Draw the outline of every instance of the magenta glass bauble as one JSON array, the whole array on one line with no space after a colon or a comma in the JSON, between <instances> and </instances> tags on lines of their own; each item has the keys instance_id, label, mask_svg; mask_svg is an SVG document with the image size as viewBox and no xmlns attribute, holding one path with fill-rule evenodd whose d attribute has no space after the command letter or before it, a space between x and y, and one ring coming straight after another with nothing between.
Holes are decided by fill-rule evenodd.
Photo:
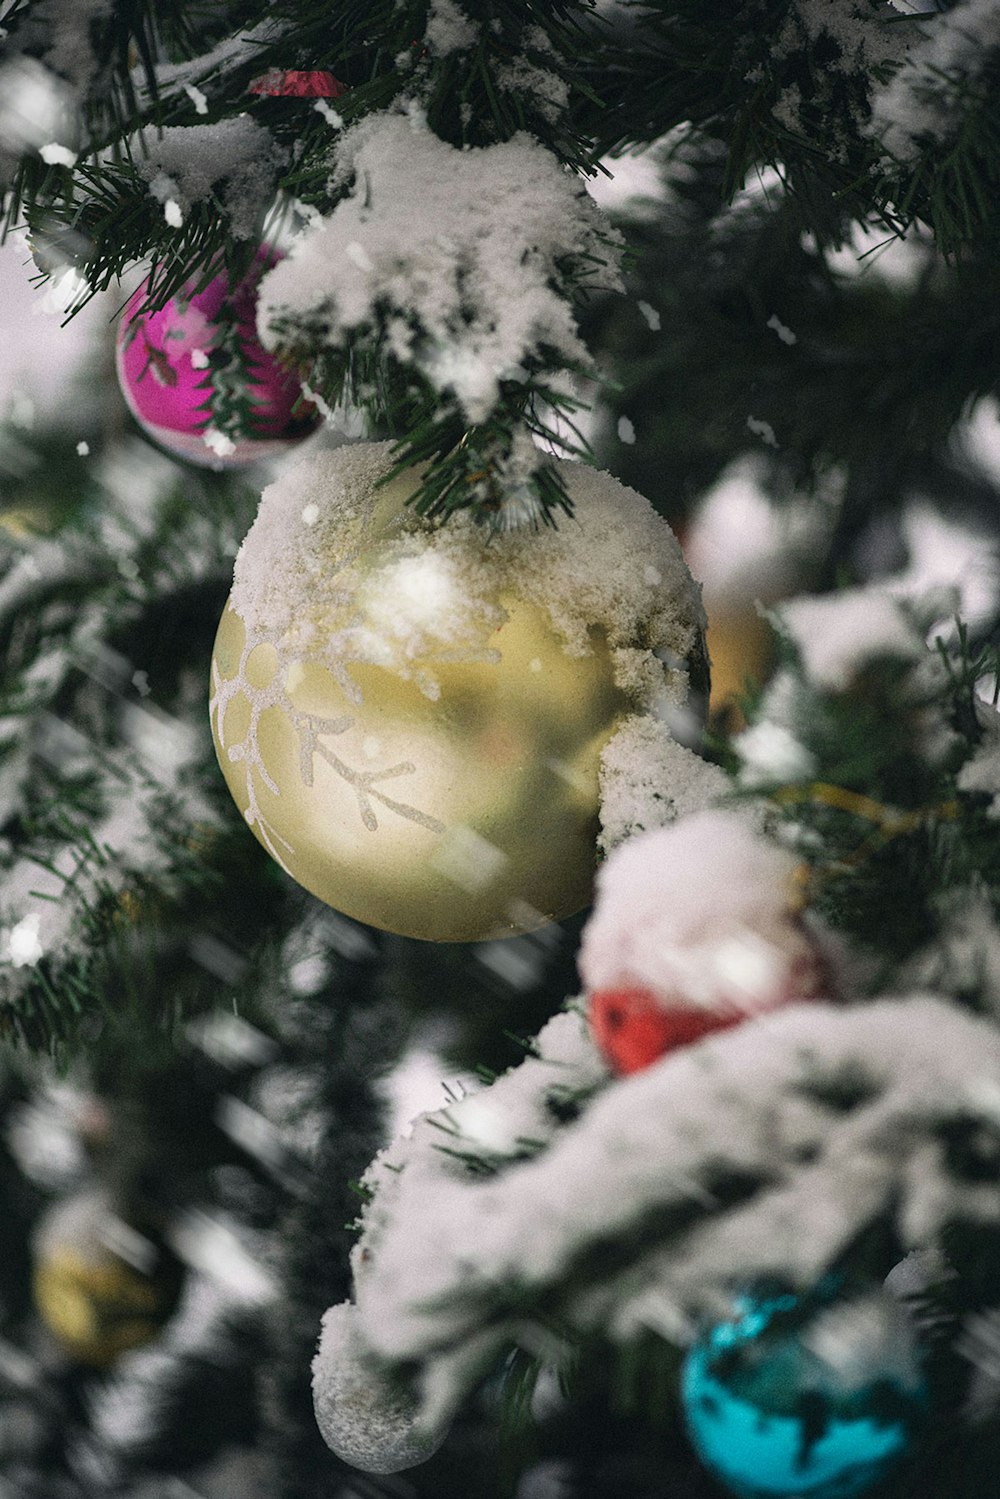
<instances>
[{"instance_id":1,"label":"magenta glass bauble","mask_svg":"<svg viewBox=\"0 0 1000 1499\"><path fill-rule=\"evenodd\" d=\"M285 451L313 431L321 419L314 406L305 399L299 379L263 348L256 334L256 311L259 280L280 257L277 251L261 249L248 276L231 291L225 273L216 276L201 292L176 294L159 312L143 311L149 283L144 283L129 301L120 322L116 344L116 364L120 385L129 408L147 435L174 455L211 468L238 468Z\"/></svg>"}]
</instances>

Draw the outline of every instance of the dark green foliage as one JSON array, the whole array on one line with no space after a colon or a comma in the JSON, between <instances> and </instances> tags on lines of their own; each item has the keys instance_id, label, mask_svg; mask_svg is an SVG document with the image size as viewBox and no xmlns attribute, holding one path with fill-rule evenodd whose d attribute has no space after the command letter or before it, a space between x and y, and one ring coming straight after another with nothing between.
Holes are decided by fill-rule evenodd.
<instances>
[{"instance_id":1,"label":"dark green foliage","mask_svg":"<svg viewBox=\"0 0 1000 1499\"><path fill-rule=\"evenodd\" d=\"M765 164L778 167L821 242L840 243L840 215L860 220L878 218L890 233L920 220L930 226L944 255L960 255L971 249L1000 250L1000 214L997 191L998 129L994 100L1000 51L985 49L975 80L946 78L946 139L924 138L912 164L891 158L870 129L873 85L887 83L900 68L910 46L922 39L921 19L895 12L880 0L860 0L854 8L801 6L794 0L639 0L631 34L596 52L594 75L606 107L588 118L604 151L647 142L687 123L725 146L724 195L728 200Z\"/></svg>"},{"instance_id":2,"label":"dark green foliage","mask_svg":"<svg viewBox=\"0 0 1000 1499\"><path fill-rule=\"evenodd\" d=\"M232 553L254 502L242 483L180 477L162 459L156 467L161 492L145 515L95 482L93 465L76 464L77 509L56 536L35 546L42 563L31 568L28 549L7 543L8 576L0 623L4 733L0 746L4 793L5 872L20 859L53 871L47 898L74 913L63 922L64 939L32 968L4 969L0 1030L34 1049L73 1053L112 1015L168 1035L181 1015L214 1002L218 991L197 956L206 940L221 941L237 955L286 919L280 879L241 823L212 769L207 721L197 710L188 729L197 757L179 782L141 757L142 734L168 739L191 714L191 694L207 682L212 637L227 594ZM144 807L145 841L133 825L127 850L101 827L109 812L129 804Z\"/></svg>"},{"instance_id":3,"label":"dark green foliage","mask_svg":"<svg viewBox=\"0 0 1000 1499\"><path fill-rule=\"evenodd\" d=\"M231 299L227 298L223 302L216 320L217 334L207 355L208 365L205 374L205 398L197 410L206 414L207 423L235 441L243 436L254 432L254 406L251 387L254 372L241 333L238 313Z\"/></svg>"},{"instance_id":4,"label":"dark green foliage","mask_svg":"<svg viewBox=\"0 0 1000 1499\"><path fill-rule=\"evenodd\" d=\"M557 525L557 515L573 513L562 476L550 465L544 465L528 478L506 483L500 475L512 458L515 438L527 431L542 438L555 439L557 419L570 426L582 403L558 388L547 387L540 372L530 386L502 381L498 409L483 423L467 428L455 398L438 393L422 375L393 361L369 357L348 346L340 356L329 351L313 360L309 380L331 407L344 400L367 412L373 429L395 439L395 461L382 482L387 483L412 466L425 470L423 481L409 502L418 513L441 521L459 510L470 510L489 528L499 530L528 523ZM307 357L308 331L299 326L283 350L286 358L302 363ZM590 451L583 438L574 450L583 457Z\"/></svg>"},{"instance_id":5,"label":"dark green foliage","mask_svg":"<svg viewBox=\"0 0 1000 1499\"><path fill-rule=\"evenodd\" d=\"M665 198L659 213L620 219L634 253L625 297L601 297L584 318L584 336L604 350L606 426L599 440L599 456L673 519L682 516L727 465L749 451L769 467L769 490L778 502L834 483L841 496L831 554L842 558L874 512L896 509L913 492L934 494L953 507L958 499L992 519L992 490L979 496L968 470L961 470L948 443L956 424L976 399L1000 391L1000 272L994 260L972 254L961 268L948 268L920 240L913 246L910 278L890 279L879 274L879 253L894 249L893 231L875 235L855 275L831 269L818 243L811 205L770 177L751 180L751 192L732 214L720 213L724 161L718 149L682 142L661 164ZM618 445L611 434L619 413L631 419L639 439L632 448ZM651 329L637 303L647 302L660 317L660 328ZM837 236L848 233L847 219L837 213Z\"/></svg>"}]
</instances>

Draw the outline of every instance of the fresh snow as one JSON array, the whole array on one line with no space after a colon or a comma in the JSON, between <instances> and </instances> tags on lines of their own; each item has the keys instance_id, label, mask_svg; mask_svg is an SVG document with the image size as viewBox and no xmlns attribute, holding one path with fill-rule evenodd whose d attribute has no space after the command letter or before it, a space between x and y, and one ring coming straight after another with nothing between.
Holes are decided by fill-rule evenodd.
<instances>
[{"instance_id":1,"label":"fresh snow","mask_svg":"<svg viewBox=\"0 0 1000 1499\"><path fill-rule=\"evenodd\" d=\"M749 789L768 787L777 784L801 783L813 778L816 768L815 758L788 727L769 718L763 718L733 739L733 746L740 759L740 785Z\"/></svg>"},{"instance_id":2,"label":"fresh snow","mask_svg":"<svg viewBox=\"0 0 1000 1499\"><path fill-rule=\"evenodd\" d=\"M923 636L905 610L884 585L871 585L815 597L801 597L781 605L777 612L781 624L798 649L806 677L818 688L836 692L846 690L865 666L883 657L916 663L926 652Z\"/></svg>"},{"instance_id":3,"label":"fresh snow","mask_svg":"<svg viewBox=\"0 0 1000 1499\"><path fill-rule=\"evenodd\" d=\"M820 108L829 116L826 147L836 157L846 153L845 127L837 120L846 99L854 95L854 127L865 126L869 114L868 98L878 72L904 60L916 34L916 28L900 21L887 25L886 0L794 0L771 40L771 56L775 66L804 52L815 53L819 47L836 49L833 58L824 49L822 62L812 61L809 111L813 117ZM786 131L800 135L809 128L802 118L803 96L797 84L791 82L779 96L773 113ZM746 80L755 82L759 72ZM851 82L845 89L845 75Z\"/></svg>"},{"instance_id":4,"label":"fresh snow","mask_svg":"<svg viewBox=\"0 0 1000 1499\"><path fill-rule=\"evenodd\" d=\"M685 552L692 570L702 583L709 612L741 609L759 599L769 603L800 587L816 555L824 552L836 515L838 488L832 483L810 501L795 496L780 503L768 495L768 471L762 456L746 454L727 466L699 502L686 541ZM733 545L733 537L739 537L739 547Z\"/></svg>"},{"instance_id":5,"label":"fresh snow","mask_svg":"<svg viewBox=\"0 0 1000 1499\"><path fill-rule=\"evenodd\" d=\"M362 1211L363 1234L353 1253L356 1312L350 1312L356 1353L376 1377L410 1374L409 1388L420 1406L416 1427L434 1441L468 1392L502 1351L514 1342L559 1361L559 1343L543 1330L548 1309L572 1329L630 1341L648 1328L682 1342L692 1335L699 1314L724 1314L734 1287L773 1276L811 1287L868 1223L891 1218L904 1250L927 1242L954 1217L997 1222L996 1186L955 1177L927 1142L953 1119L976 1117L991 1137L997 1136L1000 1042L995 1026L931 997L916 995L844 1009L820 1003L790 1006L678 1051L632 1077L606 1084L580 1015L558 1016L538 1037L538 1052L485 1091L416 1122L412 1135L380 1156L364 1177L375 1196ZM581 1116L558 1128L545 1098L560 1085L584 1101ZM505 1142L521 1142L516 1153L483 1140L483 1110L491 1102ZM317 1403L333 1396L331 1361L320 1359L315 1370ZM825 1090L854 1080L856 1105L834 1109ZM746 1185L728 1205L721 1184L735 1178ZM587 1252L599 1249L601 1270L587 1275ZM465 1155L484 1162L485 1170L462 1164Z\"/></svg>"},{"instance_id":6,"label":"fresh snow","mask_svg":"<svg viewBox=\"0 0 1000 1499\"><path fill-rule=\"evenodd\" d=\"M797 858L750 828L745 811L708 810L681 818L676 824L632 838L616 849L598 872L595 907L583 934L579 958L581 976L588 991L639 986L669 1007L707 1010L723 1014L752 1013L814 989L818 975L815 943L797 918L801 901Z\"/></svg>"},{"instance_id":7,"label":"fresh snow","mask_svg":"<svg viewBox=\"0 0 1000 1499\"><path fill-rule=\"evenodd\" d=\"M278 172L288 157L265 128L244 115L208 124L167 128L157 134L147 133L143 138L146 149L145 158L135 151L137 170L148 183L150 193L163 204L167 222L178 228L194 204L213 197L221 206L233 237L247 240L259 232L261 222L273 198Z\"/></svg>"},{"instance_id":8,"label":"fresh snow","mask_svg":"<svg viewBox=\"0 0 1000 1499\"><path fill-rule=\"evenodd\" d=\"M333 184L351 190L319 227L306 229L287 259L262 279L258 323L265 346L279 347L301 329L322 346L342 347L353 330L379 326L394 357L419 369L440 391L452 391L469 422L483 421L498 403L501 380L523 378L524 363L551 357L569 365L589 363L568 296L559 289L558 261L567 256L596 258L592 286L620 289L615 236L574 175L564 170L553 155L523 132L503 144L461 151L436 137L416 108L370 115L344 133L337 143Z\"/></svg>"},{"instance_id":9,"label":"fresh snow","mask_svg":"<svg viewBox=\"0 0 1000 1499\"><path fill-rule=\"evenodd\" d=\"M682 660L698 646L704 622L699 593L672 532L644 498L609 475L580 463L562 461L555 466L568 485L575 515L555 529L488 537L469 516L457 515L446 528L430 528L401 505L416 483L416 474L393 485L394 504L375 486L391 466L391 443L362 443L311 452L265 490L256 520L237 555L232 604L254 638L280 643L295 623L308 596L313 617L325 611L334 619L344 612L345 590L357 585L355 558L378 538L383 567L391 569L397 609L372 644L380 663L404 671L431 638L451 646L483 647L502 616L501 595L507 590L546 610L569 655L588 655L592 629L604 629L622 687L641 687L651 698L652 674L659 689L673 679L652 652L671 651ZM687 689L683 673L674 673L674 696L681 703ZM335 655L347 642L332 632L325 650ZM651 666L649 678L637 667L637 653ZM349 641L353 649L365 644L356 630Z\"/></svg>"},{"instance_id":10,"label":"fresh snow","mask_svg":"<svg viewBox=\"0 0 1000 1499\"><path fill-rule=\"evenodd\" d=\"M956 97L971 84L981 99L983 90L978 75L982 64L1000 44L1000 13L994 0L966 0L938 16L922 8L920 19L920 39L912 44L903 66L887 84L874 91L872 115L865 129L890 156L905 164L917 163L928 138L941 143L953 136L957 124Z\"/></svg>"},{"instance_id":11,"label":"fresh snow","mask_svg":"<svg viewBox=\"0 0 1000 1499\"><path fill-rule=\"evenodd\" d=\"M442 1442L447 1429L428 1434L421 1426L419 1403L385 1378L373 1364L358 1333L356 1309L349 1303L330 1307L323 1319L320 1346L312 1366L317 1424L328 1445L347 1463L367 1471L383 1474L403 1470L427 1459Z\"/></svg>"},{"instance_id":12,"label":"fresh snow","mask_svg":"<svg viewBox=\"0 0 1000 1499\"><path fill-rule=\"evenodd\" d=\"M475 45L478 35L477 28L455 0L430 0L423 41L432 55L442 57L454 52L467 50Z\"/></svg>"},{"instance_id":13,"label":"fresh snow","mask_svg":"<svg viewBox=\"0 0 1000 1499\"><path fill-rule=\"evenodd\" d=\"M627 716L602 751L600 767L600 848L606 853L642 831L650 831L710 805L731 787L724 772L677 742L662 719L650 714Z\"/></svg>"},{"instance_id":14,"label":"fresh snow","mask_svg":"<svg viewBox=\"0 0 1000 1499\"><path fill-rule=\"evenodd\" d=\"M958 789L967 793L985 793L991 797L988 814L992 819L1000 819L1000 715L996 708L976 698L975 709L983 737L971 757L962 767L957 776Z\"/></svg>"}]
</instances>

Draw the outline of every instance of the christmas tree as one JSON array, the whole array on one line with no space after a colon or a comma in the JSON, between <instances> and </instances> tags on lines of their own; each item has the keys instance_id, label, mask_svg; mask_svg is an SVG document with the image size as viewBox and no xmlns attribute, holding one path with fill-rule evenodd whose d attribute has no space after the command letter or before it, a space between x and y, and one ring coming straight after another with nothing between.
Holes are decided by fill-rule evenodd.
<instances>
[{"instance_id":1,"label":"christmas tree","mask_svg":"<svg viewBox=\"0 0 1000 1499\"><path fill-rule=\"evenodd\" d=\"M8 0L0 6L3 346L0 359L0 1499L719 1499L982 1499L1000 1468L1000 545L1000 0L222 0Z\"/></svg>"}]
</instances>

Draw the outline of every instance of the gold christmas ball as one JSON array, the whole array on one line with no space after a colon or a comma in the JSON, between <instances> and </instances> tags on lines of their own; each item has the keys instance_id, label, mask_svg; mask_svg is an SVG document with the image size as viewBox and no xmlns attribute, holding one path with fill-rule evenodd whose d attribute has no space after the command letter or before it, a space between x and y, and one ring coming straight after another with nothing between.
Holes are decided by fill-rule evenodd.
<instances>
[{"instance_id":1,"label":"gold christmas ball","mask_svg":"<svg viewBox=\"0 0 1000 1499\"><path fill-rule=\"evenodd\" d=\"M710 707L713 713L724 708L731 710L734 723L742 722L743 716L736 705L745 692L766 681L772 668L774 653L773 632L767 620L760 615L752 602L742 607L721 608L712 611L709 618L707 636L712 662L712 687Z\"/></svg>"},{"instance_id":2,"label":"gold christmas ball","mask_svg":"<svg viewBox=\"0 0 1000 1499\"><path fill-rule=\"evenodd\" d=\"M217 755L229 788L256 837L289 874L323 901L365 923L419 939L470 941L509 935L573 913L589 902L600 830L601 753L627 718L685 703L690 689L685 660L703 652L701 601L671 531L640 495L583 464L563 464L576 514L558 529L488 535L465 516L434 528L403 506L417 484L412 471L377 489L391 462L389 444L360 444L311 455L264 492L260 513L237 559L234 588L221 622L213 654L211 716Z\"/></svg>"},{"instance_id":3,"label":"gold christmas ball","mask_svg":"<svg viewBox=\"0 0 1000 1499\"><path fill-rule=\"evenodd\" d=\"M181 1290L182 1269L176 1257L161 1243L120 1220L103 1191L88 1191L58 1204L42 1219L34 1243L33 1296L40 1318L66 1352L79 1364L101 1369L110 1367L123 1353L152 1341L175 1309Z\"/></svg>"}]
</instances>

